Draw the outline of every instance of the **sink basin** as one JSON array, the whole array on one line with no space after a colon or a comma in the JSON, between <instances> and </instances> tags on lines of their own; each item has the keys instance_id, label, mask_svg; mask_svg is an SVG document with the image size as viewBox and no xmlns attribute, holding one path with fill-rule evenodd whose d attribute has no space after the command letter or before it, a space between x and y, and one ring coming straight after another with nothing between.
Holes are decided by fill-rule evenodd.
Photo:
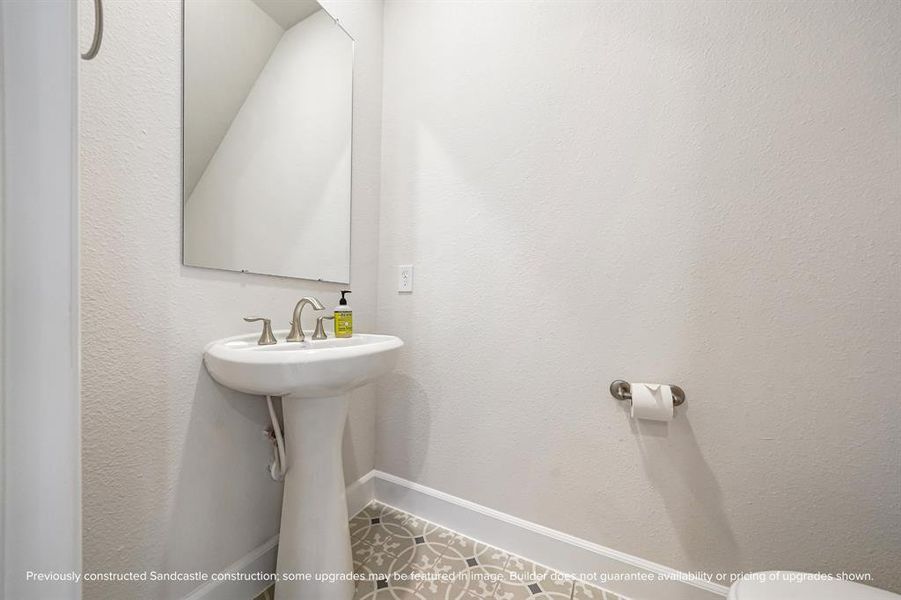
<instances>
[{"instance_id":1,"label":"sink basin","mask_svg":"<svg viewBox=\"0 0 901 600\"><path fill-rule=\"evenodd\" d=\"M307 333L307 342L285 343L285 331L276 332L277 345L257 346L258 334L241 335L213 342L205 348L204 363L211 376L222 385L247 394L282 397L286 466L277 565L277 572L282 578L276 585L276 599L312 598L351 600L354 592L353 570L341 447L348 406L348 393L390 371L394 366L403 343L399 338L387 335L357 334L350 338L333 338L315 341Z\"/></svg>"},{"instance_id":2,"label":"sink basin","mask_svg":"<svg viewBox=\"0 0 901 600\"><path fill-rule=\"evenodd\" d=\"M397 350L404 344L399 338L387 335L357 334L350 338L330 338L326 340L313 341L308 333L306 342L288 343L283 341L287 334L286 330L275 333L279 344L264 346L257 345L258 334L237 336L210 343L205 350L205 365L215 380L226 387L249 394L316 398L343 394L368 383L392 369L396 361Z\"/></svg>"}]
</instances>

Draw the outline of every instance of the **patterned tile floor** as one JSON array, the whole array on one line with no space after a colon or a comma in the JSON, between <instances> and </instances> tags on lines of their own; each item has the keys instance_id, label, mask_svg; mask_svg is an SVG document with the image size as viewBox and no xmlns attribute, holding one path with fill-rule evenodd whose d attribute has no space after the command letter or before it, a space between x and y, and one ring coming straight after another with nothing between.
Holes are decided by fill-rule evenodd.
<instances>
[{"instance_id":1,"label":"patterned tile floor","mask_svg":"<svg viewBox=\"0 0 901 600\"><path fill-rule=\"evenodd\" d=\"M626 600L616 594L565 577L561 574L499 549L491 547L398 510L373 502L350 521L350 529L355 573L367 577L357 582L355 600ZM272 600L261 595L254 600Z\"/></svg>"}]
</instances>

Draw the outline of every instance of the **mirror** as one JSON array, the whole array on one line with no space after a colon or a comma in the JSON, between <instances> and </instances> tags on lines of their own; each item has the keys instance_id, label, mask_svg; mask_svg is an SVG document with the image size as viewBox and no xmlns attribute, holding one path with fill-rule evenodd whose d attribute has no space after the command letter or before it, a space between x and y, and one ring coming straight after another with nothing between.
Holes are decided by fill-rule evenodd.
<instances>
[{"instance_id":1,"label":"mirror","mask_svg":"<svg viewBox=\"0 0 901 600\"><path fill-rule=\"evenodd\" d=\"M183 208L184 222L183 260L185 265L344 283L349 283L350 265L352 77L353 67L353 39L315 0L184 0Z\"/></svg>"}]
</instances>

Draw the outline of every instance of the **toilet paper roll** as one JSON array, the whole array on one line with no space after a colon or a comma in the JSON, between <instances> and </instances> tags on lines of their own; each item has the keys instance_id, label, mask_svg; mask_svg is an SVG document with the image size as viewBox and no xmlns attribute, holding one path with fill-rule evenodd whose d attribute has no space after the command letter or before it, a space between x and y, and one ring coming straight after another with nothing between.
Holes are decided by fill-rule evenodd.
<instances>
[{"instance_id":1,"label":"toilet paper roll","mask_svg":"<svg viewBox=\"0 0 901 600\"><path fill-rule=\"evenodd\" d=\"M671 386L660 384L632 383L631 388L632 401L631 408L631 414L632 418L667 422L672 420L674 416L673 396Z\"/></svg>"}]
</instances>

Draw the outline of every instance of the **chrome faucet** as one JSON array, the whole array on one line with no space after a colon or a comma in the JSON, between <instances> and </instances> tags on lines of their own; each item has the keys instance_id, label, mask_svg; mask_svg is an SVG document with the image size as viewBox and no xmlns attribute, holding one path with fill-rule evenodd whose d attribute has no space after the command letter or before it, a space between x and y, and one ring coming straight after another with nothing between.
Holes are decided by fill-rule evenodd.
<instances>
[{"instance_id":1,"label":"chrome faucet","mask_svg":"<svg viewBox=\"0 0 901 600\"><path fill-rule=\"evenodd\" d=\"M311 305L314 310L324 310L324 307L319 300L313 297L303 297L298 302L295 307L291 324L291 329L286 339L287 342L303 342L305 339L301 324L301 315L303 308L307 305Z\"/></svg>"}]
</instances>

